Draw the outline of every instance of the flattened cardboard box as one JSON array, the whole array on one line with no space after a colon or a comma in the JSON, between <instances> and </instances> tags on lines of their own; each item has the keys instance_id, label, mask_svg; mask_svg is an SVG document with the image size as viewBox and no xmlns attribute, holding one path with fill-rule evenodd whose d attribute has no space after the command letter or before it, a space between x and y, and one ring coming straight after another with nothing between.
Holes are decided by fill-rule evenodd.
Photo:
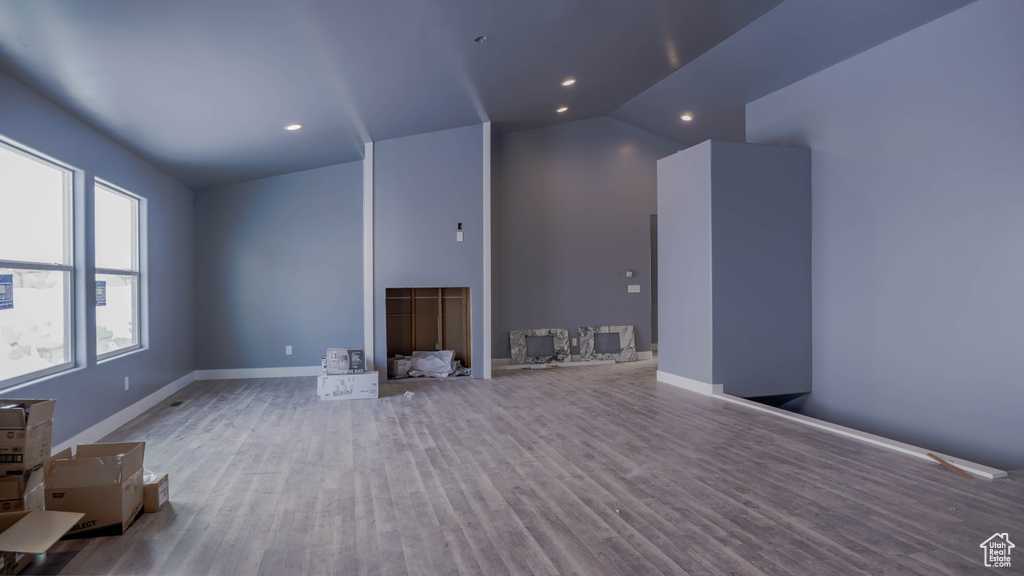
<instances>
[{"instance_id":1,"label":"flattened cardboard box","mask_svg":"<svg viewBox=\"0 0 1024 576\"><path fill-rule=\"evenodd\" d=\"M144 442L79 445L73 458L69 448L53 456L46 479L45 509L84 513L85 517L69 531L65 539L123 534L143 511L143 478Z\"/></svg>"},{"instance_id":2,"label":"flattened cardboard box","mask_svg":"<svg viewBox=\"0 0 1024 576\"><path fill-rule=\"evenodd\" d=\"M24 474L16 475L0 476L0 512L9 512L39 510L43 510L45 497L44 490L44 479L45 475L44 468L40 466Z\"/></svg>"},{"instance_id":3,"label":"flattened cardboard box","mask_svg":"<svg viewBox=\"0 0 1024 576\"><path fill-rule=\"evenodd\" d=\"M56 400L36 399L0 399L0 475L13 474L17 475L47 463L51 451L52 433L52 418Z\"/></svg>"},{"instance_id":4,"label":"flattened cardboard box","mask_svg":"<svg viewBox=\"0 0 1024 576\"><path fill-rule=\"evenodd\" d=\"M43 554L74 525L82 518L83 514L66 512L39 511L0 513L0 574L5 576L19 573L31 562L35 554Z\"/></svg>"},{"instance_id":5,"label":"flattened cardboard box","mask_svg":"<svg viewBox=\"0 0 1024 576\"><path fill-rule=\"evenodd\" d=\"M365 373L365 353L363 348L329 348L327 351L326 362L322 364L326 371L326 375L352 374Z\"/></svg>"},{"instance_id":6,"label":"flattened cardboard box","mask_svg":"<svg viewBox=\"0 0 1024 576\"><path fill-rule=\"evenodd\" d=\"M377 372L368 372L361 374L335 375L322 375L318 377L318 395L321 400L366 399L378 399L378 377Z\"/></svg>"}]
</instances>

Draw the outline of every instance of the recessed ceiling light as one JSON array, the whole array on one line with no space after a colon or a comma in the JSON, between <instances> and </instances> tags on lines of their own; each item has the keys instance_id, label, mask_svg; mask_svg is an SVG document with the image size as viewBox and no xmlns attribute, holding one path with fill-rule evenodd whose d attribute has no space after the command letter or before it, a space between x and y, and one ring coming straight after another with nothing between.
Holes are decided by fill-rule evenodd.
<instances>
[{"instance_id":1,"label":"recessed ceiling light","mask_svg":"<svg viewBox=\"0 0 1024 576\"><path fill-rule=\"evenodd\" d=\"M576 80L573 78L568 78L561 82L562 87L567 87L572 85L576 83Z\"/></svg>"},{"instance_id":2,"label":"recessed ceiling light","mask_svg":"<svg viewBox=\"0 0 1024 576\"><path fill-rule=\"evenodd\" d=\"M477 37L473 41L477 43L482 43L486 41L488 36L482 35Z\"/></svg>"},{"instance_id":3,"label":"recessed ceiling light","mask_svg":"<svg viewBox=\"0 0 1024 576\"><path fill-rule=\"evenodd\" d=\"M687 122L689 122L693 120L693 116L689 113L685 113L680 117L682 121Z\"/></svg>"},{"instance_id":4,"label":"recessed ceiling light","mask_svg":"<svg viewBox=\"0 0 1024 576\"><path fill-rule=\"evenodd\" d=\"M293 123L286 126L285 129L289 131L295 131L301 129L304 125L300 123Z\"/></svg>"},{"instance_id":5,"label":"recessed ceiling light","mask_svg":"<svg viewBox=\"0 0 1024 576\"><path fill-rule=\"evenodd\" d=\"M564 106L557 109L556 112L561 113L563 113L567 111L568 109L569 108Z\"/></svg>"}]
</instances>

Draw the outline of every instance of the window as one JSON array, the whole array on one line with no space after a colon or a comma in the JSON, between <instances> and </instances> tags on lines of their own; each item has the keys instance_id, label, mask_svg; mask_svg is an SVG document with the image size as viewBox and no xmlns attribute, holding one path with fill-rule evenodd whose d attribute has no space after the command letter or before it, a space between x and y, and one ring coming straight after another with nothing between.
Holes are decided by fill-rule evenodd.
<instances>
[{"instance_id":1,"label":"window","mask_svg":"<svg viewBox=\"0 0 1024 576\"><path fill-rule=\"evenodd\" d=\"M0 142L0 386L7 386L70 368L74 363L73 334L73 269L72 192L73 175L70 170L19 148Z\"/></svg>"},{"instance_id":2,"label":"window","mask_svg":"<svg viewBox=\"0 0 1024 576\"><path fill-rule=\"evenodd\" d=\"M140 347L139 314L139 288L140 284L139 251L139 199L110 185L96 181L94 194L96 285L96 335L98 359L104 359Z\"/></svg>"}]
</instances>

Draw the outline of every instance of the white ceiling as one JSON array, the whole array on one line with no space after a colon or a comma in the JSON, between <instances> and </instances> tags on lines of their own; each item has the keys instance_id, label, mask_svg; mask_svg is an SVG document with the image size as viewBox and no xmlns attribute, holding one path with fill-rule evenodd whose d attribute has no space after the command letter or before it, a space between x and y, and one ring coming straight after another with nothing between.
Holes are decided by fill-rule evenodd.
<instances>
[{"instance_id":1,"label":"white ceiling","mask_svg":"<svg viewBox=\"0 0 1024 576\"><path fill-rule=\"evenodd\" d=\"M515 130L610 115L688 144L710 137L742 138L742 105L751 100L968 3L970 0L785 0L664 0L182 0L146 1L100 0L0 0L0 68L189 186L197 189L360 159L363 143L490 121L500 130ZM693 110L698 119L683 127L677 120L681 109ZM299 132L284 131L290 121L306 124ZM558 85L567 76L579 79L570 89ZM562 104L570 108L564 115L554 112Z\"/></svg>"}]
</instances>

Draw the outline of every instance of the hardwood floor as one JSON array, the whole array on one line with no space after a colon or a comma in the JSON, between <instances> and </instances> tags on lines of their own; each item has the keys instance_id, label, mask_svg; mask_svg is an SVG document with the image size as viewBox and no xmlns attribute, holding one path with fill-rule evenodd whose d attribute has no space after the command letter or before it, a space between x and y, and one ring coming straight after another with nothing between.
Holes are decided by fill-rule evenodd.
<instances>
[{"instance_id":1,"label":"hardwood floor","mask_svg":"<svg viewBox=\"0 0 1024 576\"><path fill-rule=\"evenodd\" d=\"M634 364L536 371L503 371L494 380L406 382L386 385L379 400L321 402L316 398L314 377L197 382L108 437L106 441L145 440L147 469L170 473L171 504L159 513L145 515L123 536L62 542L29 573L94 574L331 574L347 575L656 574L929 574L1012 573L1024 569L1024 551L1014 560L1014 569L985 569L979 544L999 531L1024 546L1024 487L1017 472L1001 480L967 480L942 467L656 382L653 361Z\"/></svg>"}]
</instances>

